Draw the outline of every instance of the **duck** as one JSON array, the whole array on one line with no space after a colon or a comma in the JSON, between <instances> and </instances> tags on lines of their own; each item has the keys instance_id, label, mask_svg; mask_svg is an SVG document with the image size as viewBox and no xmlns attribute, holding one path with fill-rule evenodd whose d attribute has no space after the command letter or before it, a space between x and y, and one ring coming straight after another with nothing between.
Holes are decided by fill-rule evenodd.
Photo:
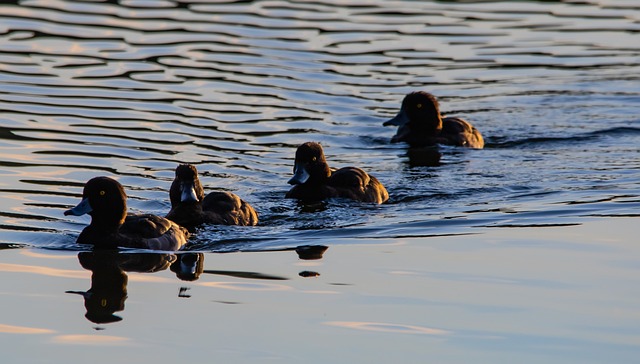
<instances>
[{"instance_id":1,"label":"duck","mask_svg":"<svg viewBox=\"0 0 640 364\"><path fill-rule=\"evenodd\" d=\"M170 188L171 211L164 217L175 222L193 232L197 226L204 224L225 225L253 226L258 223L258 214L252 206L233 193L224 191L217 191L211 192L205 196L203 187L198 177L197 168L191 164L179 164L175 171L175 177Z\"/></svg>"},{"instance_id":2,"label":"duck","mask_svg":"<svg viewBox=\"0 0 640 364\"><path fill-rule=\"evenodd\" d=\"M391 119L384 122L383 126L393 125L398 127L397 133L391 139L391 143L406 142L411 147L421 147L434 146L438 144L457 146L479 149L484 148L484 140L480 132L472 125L464 119L456 117L441 117L438 100L434 95L424 91L410 92L404 97L399 113Z\"/></svg>"},{"instance_id":3,"label":"duck","mask_svg":"<svg viewBox=\"0 0 640 364\"><path fill-rule=\"evenodd\" d=\"M389 198L388 190L375 177L356 167L344 167L333 171L327 164L322 146L316 142L306 142L298 147L295 155L294 176L287 182L293 186L284 197L310 202L317 202L332 198L345 198L363 202L369 202L379 204L386 202Z\"/></svg>"},{"instance_id":4,"label":"duck","mask_svg":"<svg viewBox=\"0 0 640 364\"><path fill-rule=\"evenodd\" d=\"M109 177L102 176L92 178L85 184L81 202L74 207L64 212L65 216L71 215L78 216L88 214L92 217L90 224L83 229L76 242L80 244L90 244L97 248L114 249L120 247L172 251L178 250L186 244L190 234L186 229L165 218L150 214L127 214L126 194L122 185L117 181Z\"/></svg>"}]
</instances>

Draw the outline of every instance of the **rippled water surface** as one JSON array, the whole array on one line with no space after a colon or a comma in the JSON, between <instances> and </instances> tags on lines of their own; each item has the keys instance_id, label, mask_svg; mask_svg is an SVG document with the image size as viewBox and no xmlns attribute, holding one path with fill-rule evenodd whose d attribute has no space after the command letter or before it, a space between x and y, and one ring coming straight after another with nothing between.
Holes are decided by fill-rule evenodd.
<instances>
[{"instance_id":1,"label":"rippled water surface","mask_svg":"<svg viewBox=\"0 0 640 364\"><path fill-rule=\"evenodd\" d=\"M4 353L17 364L88 358L95 362L113 362L113 353L160 362L179 360L247 362L594 362L635 362L640 355L638 226L640 206L640 4L633 0L535 1L76 1L34 0L0 4L0 229L3 313L0 317ZM117 178L127 190L129 210L165 215L170 207L168 192L177 163L195 163L206 190L234 191L257 209L261 220L258 227L205 227L191 241L203 275L194 281L174 269L189 254L93 256L74 243L89 217L63 217L63 211L79 201L84 181L101 174ZM335 200L310 210L284 198L297 145L310 140L321 142L331 166L358 165L377 177L389 189L390 202L377 206ZM381 124L397 112L404 94L417 90L433 92L445 114L464 117L481 130L488 145L482 151L443 147L439 166L425 166L420 155L389 141L395 130ZM328 246L324 259L309 260L292 252L297 246ZM114 312L122 321L107 323L90 315L92 302ZM16 350L19 346L43 348L39 355Z\"/></svg>"}]
</instances>

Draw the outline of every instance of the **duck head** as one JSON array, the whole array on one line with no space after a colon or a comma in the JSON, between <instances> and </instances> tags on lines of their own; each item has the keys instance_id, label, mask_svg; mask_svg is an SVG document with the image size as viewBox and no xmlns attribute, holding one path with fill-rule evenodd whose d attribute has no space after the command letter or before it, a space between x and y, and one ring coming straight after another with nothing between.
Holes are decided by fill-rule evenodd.
<instances>
[{"instance_id":1,"label":"duck head","mask_svg":"<svg viewBox=\"0 0 640 364\"><path fill-rule=\"evenodd\" d=\"M126 194L121 184L112 178L106 177L95 177L88 181L84 186L82 199L80 203L71 209L64 212L65 216L71 215L78 216L89 214L92 218L92 225L95 224L108 228L116 228L124 222L127 208L126 203Z\"/></svg>"},{"instance_id":2,"label":"duck head","mask_svg":"<svg viewBox=\"0 0 640 364\"><path fill-rule=\"evenodd\" d=\"M327 180L331 175L331 171L326 161L322 147L319 143L313 142L308 142L299 146L296 151L294 169L293 168L294 176L287 182L293 185L309 183L317 183Z\"/></svg>"},{"instance_id":3,"label":"duck head","mask_svg":"<svg viewBox=\"0 0 640 364\"><path fill-rule=\"evenodd\" d=\"M204 195L204 190L198 178L198 172L195 166L190 164L180 164L175 171L175 178L170 189L170 198L172 207L173 207L182 202L202 202Z\"/></svg>"},{"instance_id":4,"label":"duck head","mask_svg":"<svg viewBox=\"0 0 640 364\"><path fill-rule=\"evenodd\" d=\"M392 138L392 142L409 141L407 140L418 135L427 135L431 136L440 132L442 128L442 118L439 109L439 105L435 96L427 92L420 91L407 94L402 102L401 108L398 114L393 118L383 123L383 127L391 125L398 126L397 134Z\"/></svg>"}]
</instances>

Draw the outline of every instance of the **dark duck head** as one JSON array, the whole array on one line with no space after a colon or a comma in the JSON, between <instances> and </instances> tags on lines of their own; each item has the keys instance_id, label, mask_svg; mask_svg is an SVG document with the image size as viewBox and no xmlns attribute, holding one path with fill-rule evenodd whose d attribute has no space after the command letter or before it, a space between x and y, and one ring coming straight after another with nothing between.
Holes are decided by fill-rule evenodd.
<instances>
[{"instance_id":1,"label":"dark duck head","mask_svg":"<svg viewBox=\"0 0 640 364\"><path fill-rule=\"evenodd\" d=\"M438 135L442 129L443 124L438 102L435 96L427 92L420 91L407 94L402 102L401 108L398 114L393 118L383 123L384 126L394 125L399 127L396 135L392 137L392 142L400 142L404 141L410 144L412 140L421 137L434 137Z\"/></svg>"},{"instance_id":2,"label":"dark duck head","mask_svg":"<svg viewBox=\"0 0 640 364\"><path fill-rule=\"evenodd\" d=\"M287 182L292 185L307 184L320 184L325 183L331 175L331 171L326 161L322 147L320 144L313 142L306 142L298 147L295 157L294 170L293 168L294 176Z\"/></svg>"},{"instance_id":3,"label":"dark duck head","mask_svg":"<svg viewBox=\"0 0 640 364\"><path fill-rule=\"evenodd\" d=\"M181 203L190 202L201 202L204 198L204 190L198 177L198 173L195 166L188 164L180 164L175 171L175 178L170 189L170 199L172 207L174 207Z\"/></svg>"},{"instance_id":4,"label":"dark duck head","mask_svg":"<svg viewBox=\"0 0 640 364\"><path fill-rule=\"evenodd\" d=\"M80 216L88 213L92 218L91 225L95 228L108 233L116 231L123 223L127 215L126 194L121 184L115 180L108 177L95 177L88 181L84 186L82 200L77 206L64 212L65 216L71 215Z\"/></svg>"}]
</instances>

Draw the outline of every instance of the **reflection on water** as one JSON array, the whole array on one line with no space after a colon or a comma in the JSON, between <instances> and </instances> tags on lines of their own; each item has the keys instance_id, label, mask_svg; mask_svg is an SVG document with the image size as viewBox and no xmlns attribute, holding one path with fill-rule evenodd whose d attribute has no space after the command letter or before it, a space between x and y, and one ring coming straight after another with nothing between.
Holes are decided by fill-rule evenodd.
<instances>
[{"instance_id":1,"label":"reflection on water","mask_svg":"<svg viewBox=\"0 0 640 364\"><path fill-rule=\"evenodd\" d=\"M115 250L98 250L90 252L82 252L78 254L78 261L84 269L91 271L91 287L86 291L66 291L66 293L77 294L83 297L86 311L85 317L90 321L99 324L104 324L116 322L123 320L116 313L124 310L127 297L128 272L145 273L154 273L169 269L180 280L188 282L195 282L204 274L255 280L288 280L289 278L281 276L249 271L237 271L205 269L205 255L201 253L182 252L175 254L149 253L127 253ZM266 283L228 282L207 282L200 285L236 290L253 290L290 289L286 286ZM306 245L282 251L295 250L300 260L319 260L328 247L318 245L312 246ZM25 272L33 267L16 266L12 268L10 264L0 264L0 271ZM192 288L183 286L177 295L182 298L190 298L191 294L186 293ZM18 329L6 328L11 332L32 332L26 328ZM318 272L313 272L313 276L319 276ZM46 269L49 275L52 269ZM79 276L75 274L69 276Z\"/></svg>"},{"instance_id":2,"label":"reflection on water","mask_svg":"<svg viewBox=\"0 0 640 364\"><path fill-rule=\"evenodd\" d=\"M329 247L321 245L302 245L295 248L296 253L297 253L299 258L303 260L315 260L322 259L323 255Z\"/></svg>"},{"instance_id":3,"label":"reflection on water","mask_svg":"<svg viewBox=\"0 0 640 364\"><path fill-rule=\"evenodd\" d=\"M200 253L183 253L175 256L176 258L174 262L170 266L171 271L175 273L178 278L185 281L197 281L204 269L204 255Z\"/></svg>"},{"instance_id":4,"label":"reflection on water","mask_svg":"<svg viewBox=\"0 0 640 364\"><path fill-rule=\"evenodd\" d=\"M394 333L409 334L443 335L451 334L445 330L409 325L392 324L369 322L328 322L325 324L329 325L353 329L357 330L374 331Z\"/></svg>"},{"instance_id":5,"label":"reflection on water","mask_svg":"<svg viewBox=\"0 0 640 364\"><path fill-rule=\"evenodd\" d=\"M408 159L408 164L413 167L436 167L441 165L442 154L437 148L431 147L423 147L421 148L409 148L406 155Z\"/></svg>"},{"instance_id":6,"label":"reflection on water","mask_svg":"<svg viewBox=\"0 0 640 364\"><path fill-rule=\"evenodd\" d=\"M123 319L114 313L124 310L127 296L127 286L128 280L127 271L151 273L166 269L176 260L176 256L172 254L121 254L116 251L97 251L95 252L83 252L78 255L78 259L82 267L92 272L90 289L84 292L78 291L66 291L70 293L78 294L83 297L86 310L85 318L95 323L102 324L116 322Z\"/></svg>"},{"instance_id":7,"label":"reflection on water","mask_svg":"<svg viewBox=\"0 0 640 364\"><path fill-rule=\"evenodd\" d=\"M23 334L46 334L53 333L53 330L38 328L26 327L9 325L1 324L0 327L0 333Z\"/></svg>"}]
</instances>

